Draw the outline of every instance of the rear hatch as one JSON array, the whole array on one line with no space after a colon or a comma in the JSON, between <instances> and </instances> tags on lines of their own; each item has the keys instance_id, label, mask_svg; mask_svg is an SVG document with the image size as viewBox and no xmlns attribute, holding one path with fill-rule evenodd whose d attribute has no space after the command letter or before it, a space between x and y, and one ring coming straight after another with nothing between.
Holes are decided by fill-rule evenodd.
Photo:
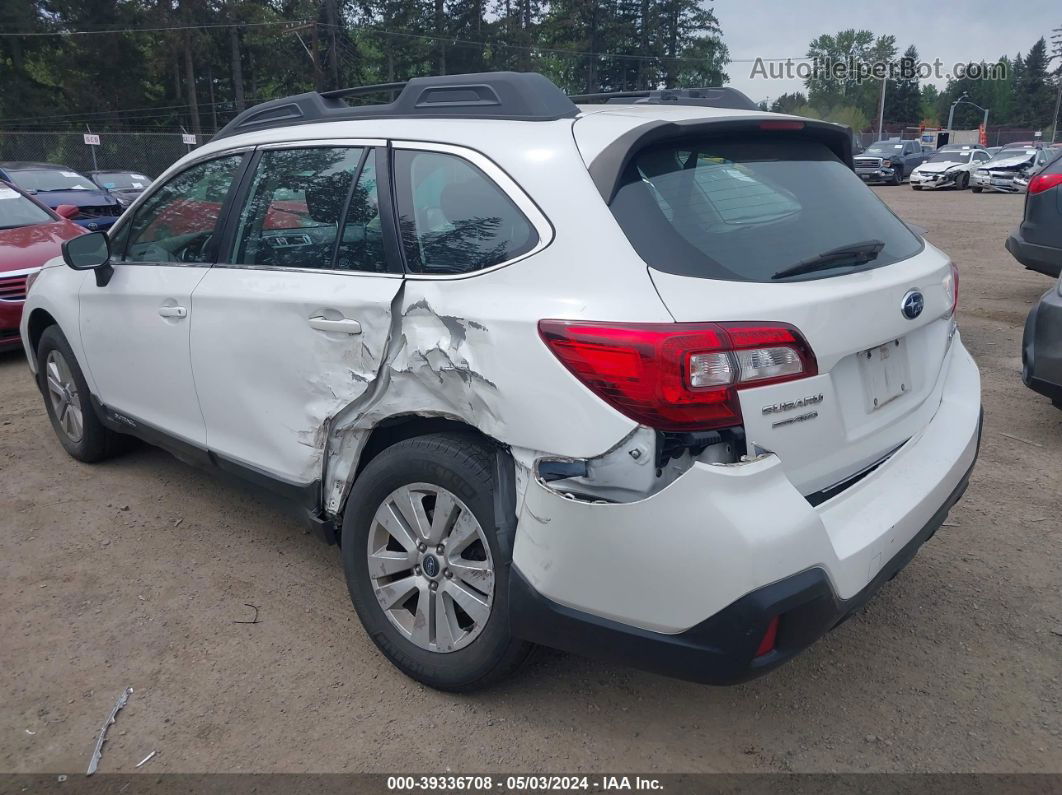
<instances>
[{"instance_id":1,"label":"rear hatch","mask_svg":"<svg viewBox=\"0 0 1062 795\"><path fill-rule=\"evenodd\" d=\"M749 452L776 452L794 485L807 495L835 486L876 464L927 425L940 403L941 375L952 337L955 278L949 259L918 237L856 177L837 151L804 130L728 130L714 135L710 123L677 138L649 144L629 157L609 207L644 260L661 299L677 322L753 321L792 324L804 335L817 360L817 375L738 391Z\"/></svg>"}]
</instances>

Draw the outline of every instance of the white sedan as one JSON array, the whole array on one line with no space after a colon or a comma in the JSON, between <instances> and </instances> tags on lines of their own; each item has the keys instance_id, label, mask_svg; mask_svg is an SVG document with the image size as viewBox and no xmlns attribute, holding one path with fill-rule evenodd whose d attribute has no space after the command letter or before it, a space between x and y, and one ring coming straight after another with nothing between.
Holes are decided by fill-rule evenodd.
<instances>
[{"instance_id":1,"label":"white sedan","mask_svg":"<svg viewBox=\"0 0 1062 795\"><path fill-rule=\"evenodd\" d=\"M915 168L910 177L910 186L915 190L951 187L962 190L969 186L972 172L991 159L985 150L971 146L958 149L950 149L939 151L930 157L926 162Z\"/></svg>"}]
</instances>

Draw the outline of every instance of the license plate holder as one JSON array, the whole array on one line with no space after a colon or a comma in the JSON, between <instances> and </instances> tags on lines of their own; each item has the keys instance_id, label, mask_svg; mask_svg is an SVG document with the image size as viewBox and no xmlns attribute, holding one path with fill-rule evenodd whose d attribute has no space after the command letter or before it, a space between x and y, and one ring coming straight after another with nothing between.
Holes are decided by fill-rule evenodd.
<instances>
[{"instance_id":1,"label":"license plate holder","mask_svg":"<svg viewBox=\"0 0 1062 795\"><path fill-rule=\"evenodd\" d=\"M990 184L996 186L1008 186L1011 184L1011 180L1009 180L1002 178L993 178L990 180Z\"/></svg>"},{"instance_id":2,"label":"license plate holder","mask_svg":"<svg viewBox=\"0 0 1062 795\"><path fill-rule=\"evenodd\" d=\"M879 409L911 390L911 381L905 340L901 338L864 351L858 354L868 413Z\"/></svg>"}]
</instances>

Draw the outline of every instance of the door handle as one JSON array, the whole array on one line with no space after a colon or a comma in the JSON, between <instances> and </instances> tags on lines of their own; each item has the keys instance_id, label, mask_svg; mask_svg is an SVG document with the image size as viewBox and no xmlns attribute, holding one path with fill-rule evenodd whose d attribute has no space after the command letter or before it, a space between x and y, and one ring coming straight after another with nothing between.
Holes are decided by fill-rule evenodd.
<instances>
[{"instance_id":1,"label":"door handle","mask_svg":"<svg viewBox=\"0 0 1062 795\"><path fill-rule=\"evenodd\" d=\"M182 306L164 306L159 308L158 313L161 317L168 318L185 318L187 315L187 309Z\"/></svg>"},{"instance_id":2,"label":"door handle","mask_svg":"<svg viewBox=\"0 0 1062 795\"><path fill-rule=\"evenodd\" d=\"M330 320L320 316L315 316L308 319L310 327L320 331L351 334L352 335L360 334L362 330L361 324L357 321L352 319Z\"/></svg>"}]
</instances>

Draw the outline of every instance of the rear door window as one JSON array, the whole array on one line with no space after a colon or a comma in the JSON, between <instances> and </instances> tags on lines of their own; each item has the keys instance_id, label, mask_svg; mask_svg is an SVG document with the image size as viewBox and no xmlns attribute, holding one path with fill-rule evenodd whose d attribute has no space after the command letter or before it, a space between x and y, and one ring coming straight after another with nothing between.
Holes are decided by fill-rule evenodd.
<instances>
[{"instance_id":1,"label":"rear door window","mask_svg":"<svg viewBox=\"0 0 1062 795\"><path fill-rule=\"evenodd\" d=\"M675 274L725 280L766 282L794 278L823 278L886 265L915 255L924 245L824 144L804 139L762 135L737 138L711 138L651 146L633 156L610 208L633 246L651 267ZM784 271L827 255L830 266L793 276L778 276ZM852 257L836 256L836 249L852 249Z\"/></svg>"},{"instance_id":2,"label":"rear door window","mask_svg":"<svg viewBox=\"0 0 1062 795\"><path fill-rule=\"evenodd\" d=\"M292 268L331 269L355 179L367 150L360 147L313 147L307 148L266 150L262 154L254 174L248 198L240 214L231 261L235 264Z\"/></svg>"}]
</instances>

